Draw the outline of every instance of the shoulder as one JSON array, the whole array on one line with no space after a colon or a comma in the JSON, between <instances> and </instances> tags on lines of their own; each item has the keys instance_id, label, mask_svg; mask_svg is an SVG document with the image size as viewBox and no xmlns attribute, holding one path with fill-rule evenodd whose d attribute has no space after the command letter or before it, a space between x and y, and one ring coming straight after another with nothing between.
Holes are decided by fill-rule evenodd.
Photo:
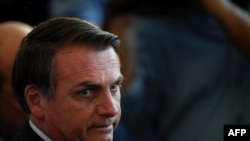
<instances>
[{"instance_id":1,"label":"shoulder","mask_svg":"<svg viewBox=\"0 0 250 141\"><path fill-rule=\"evenodd\" d=\"M22 130L11 139L10 141L43 141L41 137L40 137L33 131L28 122L27 122Z\"/></svg>"}]
</instances>

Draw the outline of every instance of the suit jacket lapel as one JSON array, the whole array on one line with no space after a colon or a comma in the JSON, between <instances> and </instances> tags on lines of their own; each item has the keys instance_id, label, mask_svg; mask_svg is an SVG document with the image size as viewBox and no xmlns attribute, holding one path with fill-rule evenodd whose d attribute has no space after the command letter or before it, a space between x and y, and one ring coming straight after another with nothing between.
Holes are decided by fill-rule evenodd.
<instances>
[{"instance_id":1,"label":"suit jacket lapel","mask_svg":"<svg viewBox=\"0 0 250 141\"><path fill-rule=\"evenodd\" d=\"M29 122L26 122L25 126L24 127L11 141L43 141L43 140L39 135L35 133L31 127L30 128Z\"/></svg>"}]
</instances>

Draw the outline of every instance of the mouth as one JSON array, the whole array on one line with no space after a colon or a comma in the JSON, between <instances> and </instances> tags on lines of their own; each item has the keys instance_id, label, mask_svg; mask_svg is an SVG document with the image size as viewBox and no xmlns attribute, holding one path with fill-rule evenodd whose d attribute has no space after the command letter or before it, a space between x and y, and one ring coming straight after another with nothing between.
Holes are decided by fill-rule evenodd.
<instances>
[{"instance_id":1,"label":"mouth","mask_svg":"<svg viewBox=\"0 0 250 141\"><path fill-rule=\"evenodd\" d=\"M113 125L111 124L107 124L109 125L95 125L91 127L91 130L93 130L100 133L109 133L113 132Z\"/></svg>"}]
</instances>

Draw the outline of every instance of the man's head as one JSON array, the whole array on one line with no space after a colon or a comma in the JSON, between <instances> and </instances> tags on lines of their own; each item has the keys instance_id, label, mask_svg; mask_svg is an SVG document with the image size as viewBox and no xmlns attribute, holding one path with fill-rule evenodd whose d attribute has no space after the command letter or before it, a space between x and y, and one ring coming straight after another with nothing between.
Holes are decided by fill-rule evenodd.
<instances>
[{"instance_id":1,"label":"man's head","mask_svg":"<svg viewBox=\"0 0 250 141\"><path fill-rule=\"evenodd\" d=\"M24 123L27 118L21 108L14 96L11 89L11 74L13 62L22 40L32 29L32 27L24 23L19 22L15 21L7 21L9 22L4 22L0 24L0 79L0 136L6 139L8 139L12 136L16 134L16 132L20 130Z\"/></svg>"},{"instance_id":2,"label":"man's head","mask_svg":"<svg viewBox=\"0 0 250 141\"><path fill-rule=\"evenodd\" d=\"M33 29L23 41L15 61L13 69L12 78L13 90L22 106L25 111L30 114L31 120L47 135L54 140L112 140L113 132L119 122L120 116L120 84L122 80L122 76L120 70L120 63L118 55L118 47L120 42L117 36L102 30L96 26L88 22L79 19L62 17L51 19L42 23Z\"/></svg>"}]
</instances>

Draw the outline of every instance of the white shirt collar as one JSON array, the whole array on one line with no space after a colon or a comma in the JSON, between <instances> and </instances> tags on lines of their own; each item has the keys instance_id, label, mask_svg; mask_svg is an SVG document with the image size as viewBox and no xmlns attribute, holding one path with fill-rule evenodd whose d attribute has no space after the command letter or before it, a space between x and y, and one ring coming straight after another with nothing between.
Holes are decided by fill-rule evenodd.
<instances>
[{"instance_id":1,"label":"white shirt collar","mask_svg":"<svg viewBox=\"0 0 250 141\"><path fill-rule=\"evenodd\" d=\"M45 141L52 141L49 137L42 132L30 119L29 122L29 123L31 127L34 131L36 133Z\"/></svg>"}]
</instances>

